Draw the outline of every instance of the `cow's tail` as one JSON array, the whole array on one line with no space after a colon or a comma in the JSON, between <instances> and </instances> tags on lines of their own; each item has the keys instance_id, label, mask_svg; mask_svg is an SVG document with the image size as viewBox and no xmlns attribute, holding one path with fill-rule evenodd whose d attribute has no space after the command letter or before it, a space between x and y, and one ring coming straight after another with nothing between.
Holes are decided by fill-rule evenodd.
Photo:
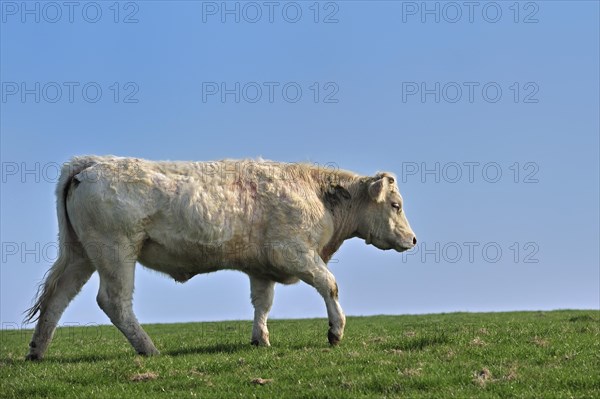
<instances>
[{"instance_id":1,"label":"cow's tail","mask_svg":"<svg viewBox=\"0 0 600 399\"><path fill-rule=\"evenodd\" d=\"M54 264L46 273L43 278L43 282L38 287L33 306L25 311L24 323L29 323L36 320L47 304L48 299L52 297L56 289L58 281L65 271L70 262L72 257L83 252L83 248L76 235L69 218L66 207L66 200L73 183L75 176L90 166L96 163L94 157L77 157L66 163L62 167L56 190L57 202L56 200L59 231L59 242L58 257Z\"/></svg>"}]
</instances>

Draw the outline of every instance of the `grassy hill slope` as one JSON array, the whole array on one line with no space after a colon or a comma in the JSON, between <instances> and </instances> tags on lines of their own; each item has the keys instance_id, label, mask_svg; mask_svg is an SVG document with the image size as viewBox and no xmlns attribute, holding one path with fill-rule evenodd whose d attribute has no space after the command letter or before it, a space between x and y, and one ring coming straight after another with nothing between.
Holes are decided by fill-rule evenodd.
<instances>
[{"instance_id":1,"label":"grassy hill slope","mask_svg":"<svg viewBox=\"0 0 600 399\"><path fill-rule=\"evenodd\" d=\"M320 397L324 398L359 397L464 397L483 398L490 397L583 398L600 397L600 313L596 311L565 311L548 312L464 313L412 316L348 317L345 338L338 347L332 348L326 343L327 322L323 319L269 321L272 348L257 348L250 345L251 321L149 325L144 326L163 355L150 358L137 356L121 334L112 326L59 328L44 361L33 363L23 361L32 330L3 330L0 336L0 397L129 397L154 396L183 397Z\"/></svg>"}]
</instances>

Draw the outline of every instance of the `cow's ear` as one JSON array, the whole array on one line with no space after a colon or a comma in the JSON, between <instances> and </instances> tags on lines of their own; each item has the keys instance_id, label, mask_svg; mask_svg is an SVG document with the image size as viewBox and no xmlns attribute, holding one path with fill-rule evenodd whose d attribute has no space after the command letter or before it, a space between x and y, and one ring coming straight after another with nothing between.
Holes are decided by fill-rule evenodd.
<instances>
[{"instance_id":1,"label":"cow's ear","mask_svg":"<svg viewBox=\"0 0 600 399\"><path fill-rule=\"evenodd\" d=\"M387 179L383 177L379 177L378 179L370 184L368 188L368 192L370 197L377 202L383 202L385 199L385 191L387 184Z\"/></svg>"}]
</instances>

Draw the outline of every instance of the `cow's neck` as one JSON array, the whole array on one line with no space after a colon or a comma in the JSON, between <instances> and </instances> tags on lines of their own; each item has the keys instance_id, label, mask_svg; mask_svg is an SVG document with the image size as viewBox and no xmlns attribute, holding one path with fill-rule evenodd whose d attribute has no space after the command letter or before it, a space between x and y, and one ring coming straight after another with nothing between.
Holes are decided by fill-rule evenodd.
<instances>
[{"instance_id":1,"label":"cow's neck","mask_svg":"<svg viewBox=\"0 0 600 399\"><path fill-rule=\"evenodd\" d=\"M351 196L350 200L341 201L340 204L329 210L333 216L334 226L333 234L328 242L321 251L321 257L325 263L329 262L334 253L338 250L344 241L352 237L356 237L359 223L358 218L359 212L355 212L359 209L364 197L362 192L363 184L359 179L354 179L350 181L342 182L342 185L350 192Z\"/></svg>"}]
</instances>

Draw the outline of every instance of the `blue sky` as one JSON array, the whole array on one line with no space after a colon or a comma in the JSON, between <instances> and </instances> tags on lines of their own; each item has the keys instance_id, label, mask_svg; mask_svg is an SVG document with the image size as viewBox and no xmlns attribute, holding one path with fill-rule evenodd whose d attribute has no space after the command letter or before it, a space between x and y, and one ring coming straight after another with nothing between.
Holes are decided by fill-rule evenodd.
<instances>
[{"instance_id":1,"label":"blue sky","mask_svg":"<svg viewBox=\"0 0 600 399\"><path fill-rule=\"evenodd\" d=\"M280 161L331 164L363 174L386 170L397 173L408 217L421 243L412 253L382 252L356 239L346 242L329 265L338 279L341 305L348 315L520 310L600 307L599 242L599 11L598 2L476 2L471 9L459 2L340 1L334 2L228 2L224 11L222 2L175 1L107 2L75 2L71 9L60 2L2 2L1 6L1 217L0 320L4 329L19 324L34 295L36 286L54 259L57 227L53 192L57 165L78 154L110 154L172 160L205 160L261 157ZM183 285L140 266L137 270L134 308L142 323L252 318L248 280L242 273L222 272L197 277ZM300 284L277 287L272 318L325 317L324 303L313 288ZM60 323L109 323L95 302L98 281L95 275L67 310Z\"/></svg>"}]
</instances>

